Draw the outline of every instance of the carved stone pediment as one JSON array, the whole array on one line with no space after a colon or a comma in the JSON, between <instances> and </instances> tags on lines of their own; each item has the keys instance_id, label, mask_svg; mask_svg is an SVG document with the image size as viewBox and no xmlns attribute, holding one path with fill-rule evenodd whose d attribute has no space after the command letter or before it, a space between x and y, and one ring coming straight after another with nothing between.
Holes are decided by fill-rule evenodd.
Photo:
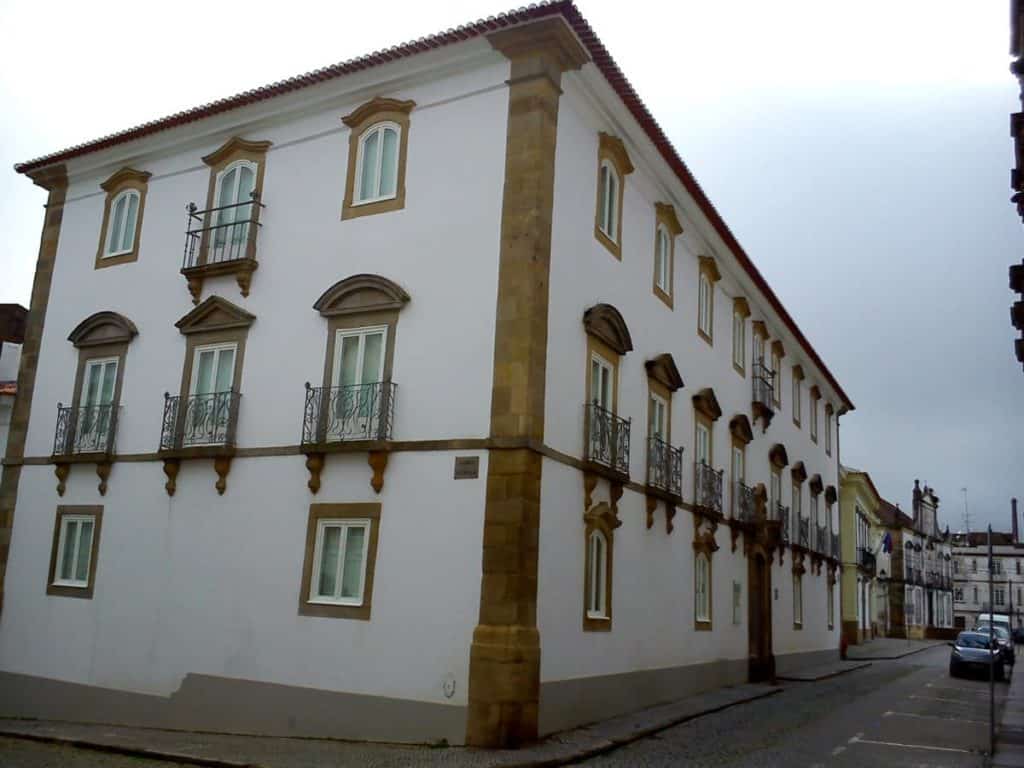
<instances>
[{"instance_id":1,"label":"carved stone pediment","mask_svg":"<svg viewBox=\"0 0 1024 768\"><path fill-rule=\"evenodd\" d=\"M769 458L773 466L779 469L785 468L789 462L788 455L784 446L780 443L772 446L769 453Z\"/></svg>"},{"instance_id":2,"label":"carved stone pediment","mask_svg":"<svg viewBox=\"0 0 1024 768\"><path fill-rule=\"evenodd\" d=\"M816 474L810 477L809 487L812 494L817 495L821 493L823 489L823 483L820 474Z\"/></svg>"},{"instance_id":3,"label":"carved stone pediment","mask_svg":"<svg viewBox=\"0 0 1024 768\"><path fill-rule=\"evenodd\" d=\"M400 310L410 299L409 294L396 283L379 275L367 274L359 274L341 280L325 291L312 307L325 317L352 314L362 314L367 312Z\"/></svg>"},{"instance_id":4,"label":"carved stone pediment","mask_svg":"<svg viewBox=\"0 0 1024 768\"><path fill-rule=\"evenodd\" d=\"M609 304L597 304L586 310L583 317L583 322L586 332L605 343L618 354L623 355L632 350L633 346L630 333L622 316L616 308Z\"/></svg>"},{"instance_id":5,"label":"carved stone pediment","mask_svg":"<svg viewBox=\"0 0 1024 768\"><path fill-rule=\"evenodd\" d=\"M835 486L829 485L825 490L825 497L827 505L831 505L835 503L837 499L837 492Z\"/></svg>"},{"instance_id":6,"label":"carved stone pediment","mask_svg":"<svg viewBox=\"0 0 1024 768\"><path fill-rule=\"evenodd\" d=\"M212 295L175 323L180 332L185 335L210 331L216 331L249 327L256 318L250 313L221 297Z\"/></svg>"},{"instance_id":7,"label":"carved stone pediment","mask_svg":"<svg viewBox=\"0 0 1024 768\"><path fill-rule=\"evenodd\" d=\"M663 353L644 363L649 377L661 383L668 389L673 392L685 386L671 353Z\"/></svg>"},{"instance_id":8,"label":"carved stone pediment","mask_svg":"<svg viewBox=\"0 0 1024 768\"><path fill-rule=\"evenodd\" d=\"M730 420L729 424L730 432L735 439L745 445L750 443L753 439L753 434L751 425L749 420L745 414L737 414Z\"/></svg>"},{"instance_id":9,"label":"carved stone pediment","mask_svg":"<svg viewBox=\"0 0 1024 768\"><path fill-rule=\"evenodd\" d=\"M712 388L704 388L693 396L693 403L696 410L714 421L721 417L722 411Z\"/></svg>"},{"instance_id":10,"label":"carved stone pediment","mask_svg":"<svg viewBox=\"0 0 1024 768\"><path fill-rule=\"evenodd\" d=\"M719 547L715 539L715 534L717 527L717 522L695 514L694 519L694 534L693 547L696 552L702 552L710 557Z\"/></svg>"},{"instance_id":11,"label":"carved stone pediment","mask_svg":"<svg viewBox=\"0 0 1024 768\"><path fill-rule=\"evenodd\" d=\"M76 326L71 332L68 337L75 347L80 348L108 344L129 343L138 333L136 326L124 316L112 311L103 311L91 315Z\"/></svg>"},{"instance_id":12,"label":"carved stone pediment","mask_svg":"<svg viewBox=\"0 0 1024 768\"><path fill-rule=\"evenodd\" d=\"M803 483L808 477L804 462L798 460L791 470L791 475L794 482Z\"/></svg>"}]
</instances>

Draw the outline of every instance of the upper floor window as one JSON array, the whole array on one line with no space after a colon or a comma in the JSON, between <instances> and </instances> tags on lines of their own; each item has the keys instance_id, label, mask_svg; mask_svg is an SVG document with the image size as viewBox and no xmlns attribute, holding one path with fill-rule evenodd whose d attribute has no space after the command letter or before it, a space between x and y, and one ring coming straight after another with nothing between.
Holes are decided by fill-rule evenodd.
<instances>
[{"instance_id":1,"label":"upper floor window","mask_svg":"<svg viewBox=\"0 0 1024 768\"><path fill-rule=\"evenodd\" d=\"M818 412L820 396L820 390L816 385L811 387L810 392L809 411L810 423L809 428L811 440L816 443L818 439Z\"/></svg>"},{"instance_id":2,"label":"upper floor window","mask_svg":"<svg viewBox=\"0 0 1024 768\"><path fill-rule=\"evenodd\" d=\"M714 286L721 276L713 259L703 255L700 259L698 290L698 335L710 344L713 344L714 304Z\"/></svg>"},{"instance_id":3,"label":"upper floor window","mask_svg":"<svg viewBox=\"0 0 1024 768\"><path fill-rule=\"evenodd\" d=\"M674 243L677 236L683 232L672 205L658 202L655 207L656 217L653 288L653 294L671 309L674 305Z\"/></svg>"},{"instance_id":4,"label":"upper floor window","mask_svg":"<svg viewBox=\"0 0 1024 768\"><path fill-rule=\"evenodd\" d=\"M608 551L607 540L603 532L599 530L591 530L588 541L588 577L587 618L594 619L604 619L608 618L606 593L607 583L607 563Z\"/></svg>"},{"instance_id":5,"label":"upper floor window","mask_svg":"<svg viewBox=\"0 0 1024 768\"><path fill-rule=\"evenodd\" d=\"M825 448L826 454L831 455L832 447L832 431L833 409L830 403L825 406L825 421L824 425L825 439Z\"/></svg>"},{"instance_id":6,"label":"upper floor window","mask_svg":"<svg viewBox=\"0 0 1024 768\"><path fill-rule=\"evenodd\" d=\"M747 319L750 315L749 305L743 297L736 297L734 303L732 337L732 361L734 369L741 375L745 375L746 324Z\"/></svg>"},{"instance_id":7,"label":"upper floor window","mask_svg":"<svg viewBox=\"0 0 1024 768\"><path fill-rule=\"evenodd\" d=\"M623 198L623 178L634 170L622 140L603 132L599 136L596 213L595 218L595 236L616 258L621 259L621 241Z\"/></svg>"},{"instance_id":8,"label":"upper floor window","mask_svg":"<svg viewBox=\"0 0 1024 768\"><path fill-rule=\"evenodd\" d=\"M403 209L405 201L405 176L410 118L415 102L385 98L376 98L358 108L341 120L350 128L349 153L345 197L342 214L343 219Z\"/></svg>"},{"instance_id":9,"label":"upper floor window","mask_svg":"<svg viewBox=\"0 0 1024 768\"><path fill-rule=\"evenodd\" d=\"M792 400L793 422L797 427L801 427L802 408L801 383L804 377L803 368L799 365L793 367L792 376Z\"/></svg>"},{"instance_id":10,"label":"upper floor window","mask_svg":"<svg viewBox=\"0 0 1024 768\"><path fill-rule=\"evenodd\" d=\"M583 614L583 631L610 631L612 616L612 591L614 531L621 523L607 502L599 502L584 513L585 559Z\"/></svg>"},{"instance_id":11,"label":"upper floor window","mask_svg":"<svg viewBox=\"0 0 1024 768\"><path fill-rule=\"evenodd\" d=\"M619 311L609 304L599 304L586 309L583 320L587 336L587 349L585 382L584 459L608 466L613 470L629 475L629 421L617 417L617 381L620 358L633 348L628 329Z\"/></svg>"},{"instance_id":12,"label":"upper floor window","mask_svg":"<svg viewBox=\"0 0 1024 768\"><path fill-rule=\"evenodd\" d=\"M141 230L143 207L150 174L124 167L100 185L107 194L105 200L99 247L95 264L96 269L134 261L138 258L138 241Z\"/></svg>"},{"instance_id":13,"label":"upper floor window","mask_svg":"<svg viewBox=\"0 0 1024 768\"><path fill-rule=\"evenodd\" d=\"M793 573L793 620L795 628L802 628L803 618L803 614L802 609L803 605L802 600L802 578L800 574Z\"/></svg>"},{"instance_id":14,"label":"upper floor window","mask_svg":"<svg viewBox=\"0 0 1024 768\"><path fill-rule=\"evenodd\" d=\"M781 361L784 356L784 348L781 342L777 340L772 344L771 352L772 368L775 373L773 381L773 400L777 410L781 405L782 383L782 368Z\"/></svg>"},{"instance_id":15,"label":"upper floor window","mask_svg":"<svg viewBox=\"0 0 1024 768\"><path fill-rule=\"evenodd\" d=\"M234 258L236 250L240 252L239 245L247 241L253 210L253 196L256 190L257 163L244 159L233 162L216 175L215 191L214 198L216 202L211 223L214 235L213 242L213 252L209 257L209 261L220 262Z\"/></svg>"},{"instance_id":16,"label":"upper floor window","mask_svg":"<svg viewBox=\"0 0 1024 768\"><path fill-rule=\"evenodd\" d=\"M709 558L704 552L698 552L695 558L695 620L699 628L704 624L711 624L711 570Z\"/></svg>"}]
</instances>

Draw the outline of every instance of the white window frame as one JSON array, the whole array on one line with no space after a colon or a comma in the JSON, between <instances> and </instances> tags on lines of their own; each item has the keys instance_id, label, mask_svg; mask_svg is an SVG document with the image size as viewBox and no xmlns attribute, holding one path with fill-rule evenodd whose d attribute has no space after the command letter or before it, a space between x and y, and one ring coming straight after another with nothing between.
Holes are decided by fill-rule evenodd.
<instances>
[{"instance_id":1,"label":"white window frame","mask_svg":"<svg viewBox=\"0 0 1024 768\"><path fill-rule=\"evenodd\" d=\"M741 312L733 312L733 364L741 370L745 370L745 341L746 319Z\"/></svg>"},{"instance_id":2,"label":"white window frame","mask_svg":"<svg viewBox=\"0 0 1024 768\"><path fill-rule=\"evenodd\" d=\"M824 430L825 434L825 449L826 453L830 454L832 449L832 439L831 418L828 412L826 410Z\"/></svg>"},{"instance_id":3,"label":"white window frame","mask_svg":"<svg viewBox=\"0 0 1024 768\"><path fill-rule=\"evenodd\" d=\"M672 241L667 228L664 224L659 224L656 231L655 254L655 285L667 295L671 296L670 284L671 276Z\"/></svg>"},{"instance_id":4,"label":"white window frame","mask_svg":"<svg viewBox=\"0 0 1024 768\"><path fill-rule=\"evenodd\" d=\"M619 224L618 220L619 200L621 193L621 181L618 173L613 163L606 159L601 162L599 172L599 184L601 193L599 203L601 207L598 226L601 232L613 242L617 244L619 240ZM612 183L605 183L605 178ZM604 175L607 169L607 177Z\"/></svg>"},{"instance_id":5,"label":"white window frame","mask_svg":"<svg viewBox=\"0 0 1024 768\"><path fill-rule=\"evenodd\" d=\"M608 619L607 590L608 558L608 538L601 530L595 529L590 532L587 541L587 561L590 589L586 597L586 615L588 619ZM601 546L601 557L597 556L595 544L599 539Z\"/></svg>"},{"instance_id":6,"label":"white window frame","mask_svg":"<svg viewBox=\"0 0 1024 768\"><path fill-rule=\"evenodd\" d=\"M781 356L773 351L771 356L772 368L774 372L773 387L773 401L776 406L780 406L782 401L781 395L782 391L782 373Z\"/></svg>"},{"instance_id":7,"label":"white window frame","mask_svg":"<svg viewBox=\"0 0 1024 768\"><path fill-rule=\"evenodd\" d=\"M58 542L57 557L54 572L53 586L69 587L85 589L89 587L92 551L96 533L96 519L94 515L68 515L62 516ZM68 544L67 537L67 531L68 525L73 522L78 523L74 543L75 551L71 566L72 579L61 579L61 569L64 559L65 550ZM90 523L92 527L92 536L89 547L85 554L86 559L85 568L86 576L84 580L75 579L74 574L78 571L79 559L82 555L80 547L81 539L82 523Z\"/></svg>"},{"instance_id":8,"label":"white window frame","mask_svg":"<svg viewBox=\"0 0 1024 768\"><path fill-rule=\"evenodd\" d=\"M649 393L650 401L651 422L650 427L650 437L656 437L663 442L668 443L668 402L662 397L653 392ZM661 430L656 429L659 412L661 417L660 422Z\"/></svg>"},{"instance_id":9,"label":"white window frame","mask_svg":"<svg viewBox=\"0 0 1024 768\"><path fill-rule=\"evenodd\" d=\"M233 391L236 368L238 363L238 342L225 342L196 346L193 351L193 355L189 395L191 397L199 394L196 390L199 373L199 361L202 352L217 351L229 349L233 350L231 385L228 390L216 390L210 394L216 394L222 391ZM215 357L215 366L211 380L216 382L220 364L220 354Z\"/></svg>"},{"instance_id":10,"label":"white window frame","mask_svg":"<svg viewBox=\"0 0 1024 768\"><path fill-rule=\"evenodd\" d=\"M802 420L802 412L801 381L795 374L792 378L792 395L793 401L792 405L794 421L799 424Z\"/></svg>"},{"instance_id":11,"label":"white window frame","mask_svg":"<svg viewBox=\"0 0 1024 768\"><path fill-rule=\"evenodd\" d=\"M612 363L596 352L593 352L591 356L591 391L589 394L590 399L587 404L592 404L597 401L598 406L604 409L610 413L614 412L615 394L615 369ZM594 389L594 362L598 365L598 374L606 372L608 379L608 403L603 403L593 397ZM597 391L600 392L600 386Z\"/></svg>"},{"instance_id":12,"label":"white window frame","mask_svg":"<svg viewBox=\"0 0 1024 768\"><path fill-rule=\"evenodd\" d=\"M830 586L826 585L827 593L827 616L828 628L831 629L834 627L834 605L835 601L834 586Z\"/></svg>"},{"instance_id":13,"label":"white window frame","mask_svg":"<svg viewBox=\"0 0 1024 768\"><path fill-rule=\"evenodd\" d=\"M357 606L362 606L365 595L366 573L372 522L369 518L324 518L317 521L317 526L313 564L310 581L310 592L307 602L315 604ZM318 593L322 564L322 550L325 531L328 527L337 527L341 529L336 580L337 597L324 596ZM345 558L348 542L348 532L349 528L363 528L365 532L363 538L363 547L360 571L359 595L355 597L344 597L340 595L343 588L343 579Z\"/></svg>"},{"instance_id":14,"label":"white window frame","mask_svg":"<svg viewBox=\"0 0 1024 768\"><path fill-rule=\"evenodd\" d=\"M709 276L701 272L698 283L698 327L699 331L709 338L713 338L712 329L713 322L712 307L714 285Z\"/></svg>"},{"instance_id":15,"label":"white window frame","mask_svg":"<svg viewBox=\"0 0 1024 768\"><path fill-rule=\"evenodd\" d=\"M710 560L704 552L697 552L695 560L695 586L694 590L695 608L695 619L699 622L711 622L710 607Z\"/></svg>"},{"instance_id":16,"label":"white window frame","mask_svg":"<svg viewBox=\"0 0 1024 768\"><path fill-rule=\"evenodd\" d=\"M370 326L352 329L338 329L335 334L332 379L332 387L341 386L340 380L342 361L341 353L344 338L360 338L358 349L356 367L360 380L365 358L365 340L367 336L379 334L383 337L379 367L376 378L372 383L381 383L384 378L388 338L388 326Z\"/></svg>"},{"instance_id":17,"label":"white window frame","mask_svg":"<svg viewBox=\"0 0 1024 768\"><path fill-rule=\"evenodd\" d=\"M395 199L398 193L399 166L401 162L402 142L402 128L399 124L392 121L381 121L371 125L361 135L357 144L357 155L356 160L353 201L352 206L360 206ZM362 185L364 153L365 144L371 136L379 134L377 162L377 195L372 197L362 197ZM379 194L382 178L384 146L383 132L390 129L396 132L396 147L394 193L386 195Z\"/></svg>"},{"instance_id":18,"label":"white window frame","mask_svg":"<svg viewBox=\"0 0 1024 768\"><path fill-rule=\"evenodd\" d=\"M708 466L712 466L712 437L710 427L702 421L698 420L696 426L695 459L698 463L702 462ZM701 434L707 435L702 446L706 449L702 451ZM701 456L702 452L706 454L704 457Z\"/></svg>"},{"instance_id":19,"label":"white window frame","mask_svg":"<svg viewBox=\"0 0 1024 768\"><path fill-rule=\"evenodd\" d=\"M802 598L802 578L799 574L794 574L793 579L793 616L794 624L798 626L803 626L803 614L802 609L803 605Z\"/></svg>"},{"instance_id":20,"label":"white window frame","mask_svg":"<svg viewBox=\"0 0 1024 768\"><path fill-rule=\"evenodd\" d=\"M235 188L233 196L234 203L226 204L235 207L227 208L221 208L221 196L223 181L232 171L242 168L249 168L253 175L253 191L257 189L257 183L259 176L259 167L256 162L246 159L240 159L232 162L217 173L212 204L217 209L211 223L215 228L211 234L211 247L217 249L223 249L227 247L229 238L236 242L240 242L244 237L235 238L235 228L238 224L239 213L241 209L240 204L247 202L251 204L255 200L243 201L238 199L238 186L241 177L240 173L236 175ZM242 234L247 237L249 224L242 224ZM218 232L224 230L223 240L218 243ZM251 218L251 208L250 208L244 220ZM225 221L226 217L230 217L230 221Z\"/></svg>"},{"instance_id":21,"label":"white window frame","mask_svg":"<svg viewBox=\"0 0 1024 768\"><path fill-rule=\"evenodd\" d=\"M818 409L819 399L812 397L810 401L810 424L809 426L811 439L816 442L818 438Z\"/></svg>"},{"instance_id":22,"label":"white window frame","mask_svg":"<svg viewBox=\"0 0 1024 768\"><path fill-rule=\"evenodd\" d=\"M138 190L128 189L117 194L111 202L108 217L108 224L107 241L105 245L103 258L114 257L130 253L134 250L138 218L141 213L141 196ZM112 251L111 246L115 241L122 242L127 226L127 217L130 206L130 199L133 195L137 199L136 218L132 223L131 233L131 242L128 248ZM125 200L125 215L122 221L122 228L120 232L115 231L115 214L118 203L123 199Z\"/></svg>"}]
</instances>

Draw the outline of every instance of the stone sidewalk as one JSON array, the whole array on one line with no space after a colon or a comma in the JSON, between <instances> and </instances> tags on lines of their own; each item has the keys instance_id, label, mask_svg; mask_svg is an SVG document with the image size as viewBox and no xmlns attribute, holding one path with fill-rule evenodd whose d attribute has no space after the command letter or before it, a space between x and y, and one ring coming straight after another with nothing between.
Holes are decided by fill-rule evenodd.
<instances>
[{"instance_id":1,"label":"stone sidewalk","mask_svg":"<svg viewBox=\"0 0 1024 768\"><path fill-rule=\"evenodd\" d=\"M215 768L319 768L326 766L373 768L433 768L437 766L464 768L546 768L591 758L691 719L781 692L782 688L768 685L746 684L712 691L555 735L521 750L483 750L460 747L434 747L308 739L242 736L0 718L0 735Z\"/></svg>"},{"instance_id":2,"label":"stone sidewalk","mask_svg":"<svg viewBox=\"0 0 1024 768\"><path fill-rule=\"evenodd\" d=\"M846 660L855 661L885 660L898 659L940 645L944 645L947 641L935 640L911 640L895 638L876 638L863 644L848 646Z\"/></svg>"},{"instance_id":3,"label":"stone sidewalk","mask_svg":"<svg viewBox=\"0 0 1024 768\"><path fill-rule=\"evenodd\" d=\"M1012 674L1008 693L1004 702L1002 715L997 728L995 754L990 765L1000 768L1024 767L1024 668L1021 672Z\"/></svg>"}]
</instances>

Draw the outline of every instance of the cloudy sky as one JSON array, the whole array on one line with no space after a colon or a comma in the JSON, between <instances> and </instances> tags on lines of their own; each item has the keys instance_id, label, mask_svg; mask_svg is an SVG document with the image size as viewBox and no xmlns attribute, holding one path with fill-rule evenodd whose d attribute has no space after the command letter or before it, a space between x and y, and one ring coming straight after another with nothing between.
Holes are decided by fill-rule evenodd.
<instances>
[{"instance_id":1,"label":"cloudy sky","mask_svg":"<svg viewBox=\"0 0 1024 768\"><path fill-rule=\"evenodd\" d=\"M988 522L1008 528L1010 496L1024 497L1024 373L1013 358L1007 266L1024 255L1024 230L1008 200L1013 146L1008 134L1009 113L1019 108L1015 79L1008 73L1008 0L860 0L856 4L813 0L734 0L728 3L579 0L581 8L739 238L858 407L841 422L843 463L868 470L886 498L908 509L914 477L932 485L942 499L940 522L961 528L966 486L974 529ZM0 2L0 232L0 301L28 303L45 195L9 169L14 163L223 96L508 9L508 0L394 0L390 3L237 2ZM216 29L234 30L221 45L211 38Z\"/></svg>"}]
</instances>

